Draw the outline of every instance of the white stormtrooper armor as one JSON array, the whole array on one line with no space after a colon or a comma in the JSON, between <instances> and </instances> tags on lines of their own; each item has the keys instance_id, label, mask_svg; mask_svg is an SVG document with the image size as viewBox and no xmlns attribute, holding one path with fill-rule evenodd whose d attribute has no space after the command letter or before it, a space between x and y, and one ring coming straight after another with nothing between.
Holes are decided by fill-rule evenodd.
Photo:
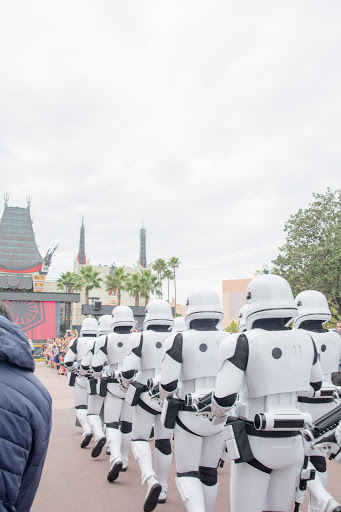
<instances>
[{"instance_id":1,"label":"white stormtrooper armor","mask_svg":"<svg viewBox=\"0 0 341 512\"><path fill-rule=\"evenodd\" d=\"M83 321L80 333L80 337L75 339L70 342L68 350L65 356L64 362L66 369L77 374L74 386L75 408L77 418L83 430L81 446L83 448L89 444L93 435L87 418L88 397L87 386L87 379L84 374L80 374L80 365L86 351L86 346L87 342L91 343L97 336L97 330L98 326L97 321L93 318L87 318Z\"/></svg>"},{"instance_id":2,"label":"white stormtrooper armor","mask_svg":"<svg viewBox=\"0 0 341 512\"><path fill-rule=\"evenodd\" d=\"M147 483L147 493L144 506L144 510L152 511L158 503L166 502L167 480L172 458L170 439L173 430L165 428L160 421L161 407L156 399L152 399L147 389L148 379L158 379L161 369L164 344L170 333L173 322L172 312L169 303L161 299L155 299L148 302L142 333L131 335L128 341L127 353L123 363L122 372L123 383L127 385L133 381L136 371L138 371L138 385L141 392L138 402L133 413L133 434L132 447L133 453L139 464L142 475L142 484ZM149 437L154 424L156 474L153 469L151 449L149 443ZM131 390L135 389L131 383L126 399L130 396Z\"/></svg>"},{"instance_id":3,"label":"white stormtrooper armor","mask_svg":"<svg viewBox=\"0 0 341 512\"><path fill-rule=\"evenodd\" d=\"M238 332L241 333L246 331L246 314L248 310L248 304L244 304L240 309L239 314L239 325Z\"/></svg>"},{"instance_id":4,"label":"white stormtrooper armor","mask_svg":"<svg viewBox=\"0 0 341 512\"><path fill-rule=\"evenodd\" d=\"M322 374L315 345L308 333L284 327L298 313L289 284L282 277L275 275L263 275L251 281L247 290L248 309L246 313L246 332L230 336L221 344L220 359L215 392L212 401L212 412L218 418L226 417L239 392L239 399L236 405L237 420L230 417L224 431L228 453L232 460L230 490L231 512L288 511L294 496L298 473L302 465L304 453L303 439L300 433L306 421L312 421L308 414L303 414L297 407L297 392L312 396L321 388Z\"/></svg>"},{"instance_id":5,"label":"white stormtrooper armor","mask_svg":"<svg viewBox=\"0 0 341 512\"><path fill-rule=\"evenodd\" d=\"M191 405L186 405L185 398L192 402L195 398L212 393L215 386L217 364L220 344L227 334L219 329L223 318L223 314L219 299L216 293L210 290L198 290L190 294L187 302L186 331L173 334L166 343L160 382L160 397L164 399L164 404L168 407L168 398L176 394L180 400L180 406L174 431L176 466L177 472L176 484L182 499L188 512L212 512L214 507L218 488L217 477L217 467L223 451L223 424L214 425L208 418L197 414Z\"/></svg>"},{"instance_id":6,"label":"white stormtrooper armor","mask_svg":"<svg viewBox=\"0 0 341 512\"><path fill-rule=\"evenodd\" d=\"M91 457L95 458L99 456L106 441L106 437L102 428L102 421L100 415L104 399L96 392L97 381L94 377L92 369L92 363L94 355L96 343L100 341L101 338L105 338L108 333L111 332L112 319L111 315L102 315L98 322L98 337L90 339L87 342L84 356L83 356L80 368L80 373L87 376L88 402L88 422L90 425L95 438L95 443L91 453Z\"/></svg>"},{"instance_id":7,"label":"white stormtrooper armor","mask_svg":"<svg viewBox=\"0 0 341 512\"><path fill-rule=\"evenodd\" d=\"M337 331L330 331L323 328L323 324L330 320L331 315L326 297L320 292L313 290L307 290L299 294L295 299L298 310L298 314L294 321L294 328L306 331L314 341L318 352L323 374L323 381L321 391L317 396L309 397L298 395L299 409L310 414L314 423L319 418L336 407L339 401L335 399L339 392L332 383L331 374L339 371L339 362L341 358L341 337ZM307 484L310 496L308 512L324 512L324 504L333 499L325 489L327 481L327 468L325 458L318 455L306 442L306 453L317 472L315 479Z\"/></svg>"},{"instance_id":8,"label":"white stormtrooper armor","mask_svg":"<svg viewBox=\"0 0 341 512\"><path fill-rule=\"evenodd\" d=\"M173 332L184 332L186 329L185 318L181 316L174 318L174 325L172 331Z\"/></svg>"},{"instance_id":9,"label":"white stormtrooper armor","mask_svg":"<svg viewBox=\"0 0 341 512\"><path fill-rule=\"evenodd\" d=\"M106 395L104 399L104 419L106 426L106 433L110 454L110 462L111 466L107 478L110 482L115 480L119 477L119 472L127 470L128 462L128 454L130 446L132 433L132 410L129 404L124 401L125 393L120 385L120 373L125 356L128 338L130 337L132 328L136 325L132 310L127 306L118 306L114 308L112 315L112 332L106 336L101 337L95 347L95 353L92 364L94 373L107 383L106 390Z\"/></svg>"}]
</instances>

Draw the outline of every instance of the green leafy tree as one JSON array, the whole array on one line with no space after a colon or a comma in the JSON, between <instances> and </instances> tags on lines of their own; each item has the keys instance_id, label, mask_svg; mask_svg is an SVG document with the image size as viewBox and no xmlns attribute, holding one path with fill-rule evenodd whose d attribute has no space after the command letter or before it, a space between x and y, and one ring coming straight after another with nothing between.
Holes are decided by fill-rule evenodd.
<instances>
[{"instance_id":1,"label":"green leafy tree","mask_svg":"<svg viewBox=\"0 0 341 512\"><path fill-rule=\"evenodd\" d=\"M176 270L179 266L181 263L179 259L180 258L173 257L167 262L167 266L173 270L174 289L175 303L175 312L176 310Z\"/></svg>"},{"instance_id":2,"label":"green leafy tree","mask_svg":"<svg viewBox=\"0 0 341 512\"><path fill-rule=\"evenodd\" d=\"M224 329L225 331L233 333L237 333L238 331L240 322L236 323L233 319L230 324Z\"/></svg>"},{"instance_id":3,"label":"green leafy tree","mask_svg":"<svg viewBox=\"0 0 341 512\"><path fill-rule=\"evenodd\" d=\"M148 302L151 294L156 294L160 295L160 284L156 275L153 274L150 269L145 270L140 270L140 296L145 299L145 306Z\"/></svg>"},{"instance_id":4,"label":"green leafy tree","mask_svg":"<svg viewBox=\"0 0 341 512\"><path fill-rule=\"evenodd\" d=\"M67 291L70 286L74 287L76 276L76 274L72 272L65 272L67 273L62 273L57 281L57 289L62 290L66 289L65 290Z\"/></svg>"},{"instance_id":5,"label":"green leafy tree","mask_svg":"<svg viewBox=\"0 0 341 512\"><path fill-rule=\"evenodd\" d=\"M165 260L158 258L153 264L152 266L153 270L157 272L160 293L159 297L162 298L162 274L163 272L167 267Z\"/></svg>"},{"instance_id":6,"label":"green leafy tree","mask_svg":"<svg viewBox=\"0 0 341 512\"><path fill-rule=\"evenodd\" d=\"M128 291L129 295L135 298L135 306L139 306L140 297L141 289L140 273L136 271L136 273L128 275L126 281L126 290Z\"/></svg>"},{"instance_id":7,"label":"green leafy tree","mask_svg":"<svg viewBox=\"0 0 341 512\"><path fill-rule=\"evenodd\" d=\"M305 209L301 209L286 222L284 229L287 235L285 244L279 249L281 254L273 261L275 273L280 275L287 279L291 286L295 296L302 291L310 289L320 291L326 296L335 319L340 318L341 314L341 189L333 191L329 187L325 194L313 193L314 201Z\"/></svg>"},{"instance_id":8,"label":"green leafy tree","mask_svg":"<svg viewBox=\"0 0 341 512\"><path fill-rule=\"evenodd\" d=\"M174 278L173 271L169 268L167 268L163 271L162 276L163 279L167 279L167 292L168 302L170 302L170 280L174 280Z\"/></svg>"},{"instance_id":9,"label":"green leafy tree","mask_svg":"<svg viewBox=\"0 0 341 512\"><path fill-rule=\"evenodd\" d=\"M121 303L121 292L126 289L126 286L127 276L124 272L124 269L120 267L115 267L113 275L109 275L105 277L106 290L109 291L113 290L115 287L117 290L117 295L118 305L122 304Z\"/></svg>"},{"instance_id":10,"label":"green leafy tree","mask_svg":"<svg viewBox=\"0 0 341 512\"><path fill-rule=\"evenodd\" d=\"M89 304L89 291L96 289L101 288L102 279L103 278L99 277L100 273L94 270L92 266L80 266L80 274L75 274L75 284L74 288L80 290L85 289L85 304Z\"/></svg>"}]
</instances>

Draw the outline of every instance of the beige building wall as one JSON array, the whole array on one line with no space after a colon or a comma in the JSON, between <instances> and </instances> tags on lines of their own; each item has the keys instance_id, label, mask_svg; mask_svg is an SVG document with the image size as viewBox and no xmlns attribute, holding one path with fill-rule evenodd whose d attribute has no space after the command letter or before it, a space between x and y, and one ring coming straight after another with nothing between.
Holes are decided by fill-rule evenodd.
<instances>
[{"instance_id":1,"label":"beige building wall","mask_svg":"<svg viewBox=\"0 0 341 512\"><path fill-rule=\"evenodd\" d=\"M176 307L176 312L177 314L182 316L185 317L186 315L187 310L187 306L179 304L177 304ZM170 303L171 307L175 307L175 298L172 298L171 302Z\"/></svg>"},{"instance_id":2,"label":"beige building wall","mask_svg":"<svg viewBox=\"0 0 341 512\"><path fill-rule=\"evenodd\" d=\"M252 279L236 279L234 280L226 280L222 281L222 297L224 317L223 324L223 328L227 327L232 321L239 322L239 311L242 306L246 303L246 290L248 285Z\"/></svg>"}]
</instances>

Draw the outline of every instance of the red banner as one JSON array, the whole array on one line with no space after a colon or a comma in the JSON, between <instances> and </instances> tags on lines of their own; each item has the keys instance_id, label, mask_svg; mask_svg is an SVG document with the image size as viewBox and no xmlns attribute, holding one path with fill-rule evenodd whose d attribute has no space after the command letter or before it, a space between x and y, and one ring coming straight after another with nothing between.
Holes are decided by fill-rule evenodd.
<instances>
[{"instance_id":1,"label":"red banner","mask_svg":"<svg viewBox=\"0 0 341 512\"><path fill-rule=\"evenodd\" d=\"M36 340L43 340L56 337L56 302L21 301L5 301L11 312L13 321L21 327L29 339Z\"/></svg>"}]
</instances>

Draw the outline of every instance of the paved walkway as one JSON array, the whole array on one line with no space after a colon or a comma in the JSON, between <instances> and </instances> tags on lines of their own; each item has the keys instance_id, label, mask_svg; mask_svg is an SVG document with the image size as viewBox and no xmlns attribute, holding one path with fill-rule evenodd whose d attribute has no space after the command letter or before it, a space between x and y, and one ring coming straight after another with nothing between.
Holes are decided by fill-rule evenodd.
<instances>
[{"instance_id":1,"label":"paved walkway","mask_svg":"<svg viewBox=\"0 0 341 512\"><path fill-rule=\"evenodd\" d=\"M111 483L107 482L106 477L109 467L109 458L104 452L96 459L91 458L92 441L87 449L80 449L81 429L75 426L75 414L73 408L73 388L68 387L66 377L59 376L47 368L41 363L37 363L36 374L48 389L53 399L53 425L49 449L39 489L31 511L36 512L66 512L103 511L142 512L145 493L145 488L141 486L140 472L131 452L129 458L129 468L126 473L122 473L116 482ZM179 512L185 510L175 485L175 468L173 463L169 480L169 487L167 503L159 506L155 509L160 512ZM229 473L229 464L225 464L224 468L219 471L219 492L215 512L229 512L228 499ZM341 465L331 462L329 466L329 490L341 503Z\"/></svg>"}]
</instances>

